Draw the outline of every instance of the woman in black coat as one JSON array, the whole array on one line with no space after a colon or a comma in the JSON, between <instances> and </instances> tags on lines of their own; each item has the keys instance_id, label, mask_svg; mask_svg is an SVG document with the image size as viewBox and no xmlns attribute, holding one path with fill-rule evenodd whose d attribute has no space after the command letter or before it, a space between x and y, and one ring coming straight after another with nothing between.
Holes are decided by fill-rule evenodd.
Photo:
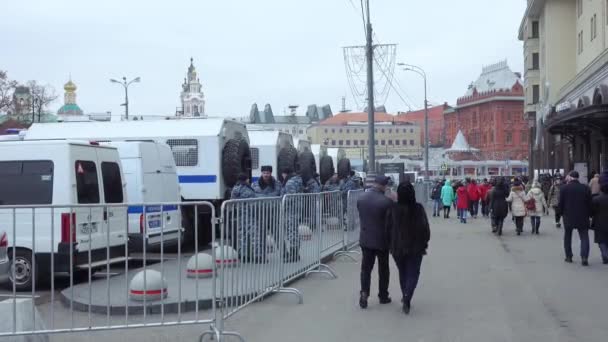
<instances>
[{"instance_id":1,"label":"woman in black coat","mask_svg":"<svg viewBox=\"0 0 608 342\"><path fill-rule=\"evenodd\" d=\"M499 236L502 235L502 231L504 220L508 214L508 204L506 200L509 195L509 191L504 181L504 178L499 178L497 181L496 186L491 190L489 202L489 207L491 211L492 225L492 232L498 234Z\"/></svg>"},{"instance_id":2,"label":"woman in black coat","mask_svg":"<svg viewBox=\"0 0 608 342\"><path fill-rule=\"evenodd\" d=\"M593 226L595 239L595 243L597 243L601 251L602 258L604 264L608 264L608 174L604 173L600 179L601 191L599 195L593 198L592 203Z\"/></svg>"},{"instance_id":3,"label":"woman in black coat","mask_svg":"<svg viewBox=\"0 0 608 342\"><path fill-rule=\"evenodd\" d=\"M398 196L397 203L391 208L387 222L387 228L390 235L390 251L394 259L399 271L399 276L402 293L403 312L408 315L410 311L411 301L419 279L422 260L426 252L430 238L430 230L427 216L424 207L420 204L416 202L415 192L414 188L410 182L403 182L398 186L397 193Z\"/></svg>"}]
</instances>

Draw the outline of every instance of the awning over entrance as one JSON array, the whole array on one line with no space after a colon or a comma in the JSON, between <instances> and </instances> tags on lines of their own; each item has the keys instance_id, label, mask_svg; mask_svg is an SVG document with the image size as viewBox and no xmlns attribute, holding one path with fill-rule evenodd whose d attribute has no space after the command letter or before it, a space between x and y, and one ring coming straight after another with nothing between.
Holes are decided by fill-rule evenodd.
<instances>
[{"instance_id":1,"label":"awning over entrance","mask_svg":"<svg viewBox=\"0 0 608 342\"><path fill-rule=\"evenodd\" d=\"M548 116L545 126L549 133L556 135L560 134L570 136L584 135L594 131L608 137L608 104L592 105L560 113L554 113Z\"/></svg>"}]
</instances>

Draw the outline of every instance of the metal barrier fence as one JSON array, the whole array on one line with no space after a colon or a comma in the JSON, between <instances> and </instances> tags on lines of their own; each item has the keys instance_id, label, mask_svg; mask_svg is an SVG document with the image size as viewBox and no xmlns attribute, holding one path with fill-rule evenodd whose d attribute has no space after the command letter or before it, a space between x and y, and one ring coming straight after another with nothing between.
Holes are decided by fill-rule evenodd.
<instances>
[{"instance_id":1,"label":"metal barrier fence","mask_svg":"<svg viewBox=\"0 0 608 342\"><path fill-rule=\"evenodd\" d=\"M0 303L0 312L9 312L11 317L0 321L0 337L82 332L200 324L208 324L210 329L201 333L201 337L212 336L221 341L225 335L243 339L237 332L224 331L224 321L247 306L273 293L295 294L301 304L303 298L298 289L286 287L293 280L311 273L323 273L335 278L334 270L322 263L323 259L356 245L358 238L358 216L355 202L362 191L352 191L345 195L340 192L286 195L281 198L264 198L224 201L221 210L221 218L216 219L214 206L207 202L50 206L0 206L0 227L8 229L11 287L6 293L0 289L0 298L9 298ZM195 227L210 227L211 245L201 242L199 229L194 229L193 234L183 235L182 222L188 222ZM50 296L49 303L37 303L35 298Z\"/></svg>"}]
</instances>

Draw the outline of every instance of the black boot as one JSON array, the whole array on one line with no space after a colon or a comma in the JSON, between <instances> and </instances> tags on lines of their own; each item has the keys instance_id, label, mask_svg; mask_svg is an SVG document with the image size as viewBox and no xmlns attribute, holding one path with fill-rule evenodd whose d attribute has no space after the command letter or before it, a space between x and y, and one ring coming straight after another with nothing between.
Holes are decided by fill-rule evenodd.
<instances>
[{"instance_id":1,"label":"black boot","mask_svg":"<svg viewBox=\"0 0 608 342\"><path fill-rule=\"evenodd\" d=\"M368 294L364 292L360 292L359 305L362 309L366 309L368 306L368 299L369 295Z\"/></svg>"},{"instance_id":2,"label":"black boot","mask_svg":"<svg viewBox=\"0 0 608 342\"><path fill-rule=\"evenodd\" d=\"M409 315L411 307L410 299L408 298L403 298L402 301L402 311L405 313L403 314Z\"/></svg>"}]
</instances>

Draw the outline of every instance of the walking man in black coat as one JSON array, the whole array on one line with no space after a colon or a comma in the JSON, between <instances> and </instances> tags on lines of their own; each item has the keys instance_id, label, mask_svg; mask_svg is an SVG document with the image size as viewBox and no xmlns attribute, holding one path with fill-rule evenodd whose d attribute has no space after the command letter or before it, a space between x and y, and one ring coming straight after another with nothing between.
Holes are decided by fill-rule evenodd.
<instances>
[{"instance_id":1,"label":"walking man in black coat","mask_svg":"<svg viewBox=\"0 0 608 342\"><path fill-rule=\"evenodd\" d=\"M572 248L572 236L573 230L577 229L581 242L581 249L580 253L583 266L588 266L588 259L590 247L588 231L590 227L591 206L592 200L590 189L579 182L579 173L573 170L569 175L571 179L569 183L561 188L558 209L563 216L565 230L564 231L564 246L566 257L565 261L571 264L573 255Z\"/></svg>"},{"instance_id":2,"label":"walking man in black coat","mask_svg":"<svg viewBox=\"0 0 608 342\"><path fill-rule=\"evenodd\" d=\"M390 274L389 267L389 235L387 229L386 221L389 210L393 204L392 200L385 196L386 187L389 181L388 177L380 175L375 178L374 187L361 195L357 202L357 207L359 212L361 229L360 236L360 244L362 252L361 276L361 288L359 304L362 309L367 308L370 291L371 275L376 257L378 260L379 286L379 299L381 304L387 304L391 302L388 291Z\"/></svg>"}]
</instances>

